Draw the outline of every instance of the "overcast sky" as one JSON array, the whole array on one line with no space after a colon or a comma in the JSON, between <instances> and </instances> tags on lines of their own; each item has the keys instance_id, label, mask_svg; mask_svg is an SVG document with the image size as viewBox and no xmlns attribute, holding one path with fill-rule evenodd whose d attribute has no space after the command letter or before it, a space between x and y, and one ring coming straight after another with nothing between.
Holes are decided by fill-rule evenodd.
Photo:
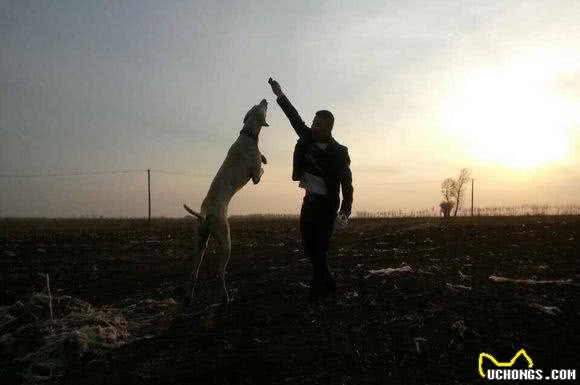
<instances>
[{"instance_id":1,"label":"overcast sky","mask_svg":"<svg viewBox=\"0 0 580 385\"><path fill-rule=\"evenodd\" d=\"M435 207L440 200L438 181L468 166L477 180L476 203L482 206L536 202L580 204L580 1L294 1L290 2L178 1L0 1L0 174L41 174L143 169L166 170L200 176L152 174L153 215L182 216L181 202L199 207L213 177L239 132L245 112L264 97L269 100L268 122L260 137L260 149L270 160L260 185L249 185L231 201L230 213L298 212L302 191L290 180L292 152L296 137L272 95L266 79L275 77L308 124L318 109L330 109L335 115L334 137L350 149L355 190L353 211ZM16 179L0 178L0 216L140 216L146 214L146 173Z\"/></svg>"}]
</instances>

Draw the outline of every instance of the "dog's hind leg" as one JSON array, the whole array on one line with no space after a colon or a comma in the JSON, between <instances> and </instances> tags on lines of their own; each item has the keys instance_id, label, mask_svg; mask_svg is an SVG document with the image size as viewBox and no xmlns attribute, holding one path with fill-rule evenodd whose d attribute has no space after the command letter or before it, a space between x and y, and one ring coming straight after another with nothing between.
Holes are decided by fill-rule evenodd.
<instances>
[{"instance_id":1,"label":"dog's hind leg","mask_svg":"<svg viewBox=\"0 0 580 385\"><path fill-rule=\"evenodd\" d=\"M208 224L206 220L199 220L197 226L196 243L196 247L193 262L193 266L189 283L187 295L187 300L190 305L192 304L195 287L198 279L200 267L203 260L207 245L210 234Z\"/></svg>"},{"instance_id":2,"label":"dog's hind leg","mask_svg":"<svg viewBox=\"0 0 580 385\"><path fill-rule=\"evenodd\" d=\"M217 275L217 289L216 293L223 291L224 298L227 304L230 301L226 286L225 277L226 268L230 258L231 252L231 248L230 225L226 217L217 224L216 229L217 231L213 234L215 239L216 239L218 251L219 263Z\"/></svg>"}]
</instances>

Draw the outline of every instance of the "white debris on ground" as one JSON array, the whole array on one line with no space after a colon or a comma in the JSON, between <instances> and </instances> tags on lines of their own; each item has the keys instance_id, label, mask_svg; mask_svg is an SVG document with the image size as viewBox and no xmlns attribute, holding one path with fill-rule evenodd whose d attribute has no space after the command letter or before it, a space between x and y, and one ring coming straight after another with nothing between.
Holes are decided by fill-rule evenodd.
<instances>
[{"instance_id":1,"label":"white debris on ground","mask_svg":"<svg viewBox=\"0 0 580 385\"><path fill-rule=\"evenodd\" d=\"M421 345L426 343L427 341L427 339L422 337L415 337L414 340L416 350L417 354L421 354L422 350L421 349Z\"/></svg>"},{"instance_id":2,"label":"white debris on ground","mask_svg":"<svg viewBox=\"0 0 580 385\"><path fill-rule=\"evenodd\" d=\"M346 297L344 298L350 299L359 297L359 294L355 291L351 291L353 292L345 292L344 296Z\"/></svg>"},{"instance_id":3,"label":"white debris on ground","mask_svg":"<svg viewBox=\"0 0 580 385\"><path fill-rule=\"evenodd\" d=\"M413 270L410 266L406 265L398 268L388 268L373 270L369 270L370 275L371 274L380 275L391 275L401 273L411 273L414 271Z\"/></svg>"},{"instance_id":4,"label":"white debris on ground","mask_svg":"<svg viewBox=\"0 0 580 385\"><path fill-rule=\"evenodd\" d=\"M140 331L164 316L169 308L176 304L173 299L160 300L126 301L117 308L109 306L94 306L82 300L69 296L52 296L52 302L55 318L51 319L48 306L49 296L42 293L36 293L25 303L19 301L10 306L0 306L0 349L3 354L14 357L13 362L25 383L36 383L60 377L69 369L79 365L83 359L98 359L109 351L141 338Z\"/></svg>"},{"instance_id":5,"label":"white debris on ground","mask_svg":"<svg viewBox=\"0 0 580 385\"><path fill-rule=\"evenodd\" d=\"M464 290L468 291L472 290L472 288L468 286L460 284L456 284L446 283L446 287L453 291L459 291Z\"/></svg>"},{"instance_id":6,"label":"white debris on ground","mask_svg":"<svg viewBox=\"0 0 580 385\"><path fill-rule=\"evenodd\" d=\"M558 307L554 306L545 306L537 303L533 303L528 306L530 307L548 315L557 316L561 314L562 312Z\"/></svg>"},{"instance_id":7,"label":"white debris on ground","mask_svg":"<svg viewBox=\"0 0 580 385\"><path fill-rule=\"evenodd\" d=\"M470 276L465 274L460 271L458 271L458 274L461 280L464 281L469 280L471 277Z\"/></svg>"},{"instance_id":8,"label":"white debris on ground","mask_svg":"<svg viewBox=\"0 0 580 385\"><path fill-rule=\"evenodd\" d=\"M528 284L532 285L539 284L570 284L573 282L572 279L548 280L521 279L514 279L498 276L493 275L488 278L493 282L500 283L505 283L509 282L511 283Z\"/></svg>"}]
</instances>

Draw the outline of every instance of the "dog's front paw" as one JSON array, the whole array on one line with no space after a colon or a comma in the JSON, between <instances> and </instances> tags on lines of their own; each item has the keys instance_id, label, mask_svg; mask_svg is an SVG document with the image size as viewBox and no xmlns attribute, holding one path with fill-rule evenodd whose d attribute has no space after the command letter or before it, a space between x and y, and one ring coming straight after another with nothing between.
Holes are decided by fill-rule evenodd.
<instances>
[{"instance_id":1,"label":"dog's front paw","mask_svg":"<svg viewBox=\"0 0 580 385\"><path fill-rule=\"evenodd\" d=\"M254 184L258 184L260 182L261 178L264 173L263 167L262 169L261 167L256 176L252 178Z\"/></svg>"},{"instance_id":2,"label":"dog's front paw","mask_svg":"<svg viewBox=\"0 0 580 385\"><path fill-rule=\"evenodd\" d=\"M263 164L267 164L267 160L265 156L261 154L261 160Z\"/></svg>"}]
</instances>

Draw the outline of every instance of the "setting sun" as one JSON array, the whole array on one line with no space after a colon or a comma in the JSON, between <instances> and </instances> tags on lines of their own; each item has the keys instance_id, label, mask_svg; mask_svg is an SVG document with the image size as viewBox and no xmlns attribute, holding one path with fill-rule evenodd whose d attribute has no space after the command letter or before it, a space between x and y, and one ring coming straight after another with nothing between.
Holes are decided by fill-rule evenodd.
<instances>
[{"instance_id":1,"label":"setting sun","mask_svg":"<svg viewBox=\"0 0 580 385\"><path fill-rule=\"evenodd\" d=\"M528 57L504 66L481 70L467 75L446 107L444 124L454 138L467 147L471 157L475 160L495 163L508 168L525 169L563 160L567 157L568 132L572 107L553 89L558 67L550 63L543 62L536 57Z\"/></svg>"}]
</instances>

